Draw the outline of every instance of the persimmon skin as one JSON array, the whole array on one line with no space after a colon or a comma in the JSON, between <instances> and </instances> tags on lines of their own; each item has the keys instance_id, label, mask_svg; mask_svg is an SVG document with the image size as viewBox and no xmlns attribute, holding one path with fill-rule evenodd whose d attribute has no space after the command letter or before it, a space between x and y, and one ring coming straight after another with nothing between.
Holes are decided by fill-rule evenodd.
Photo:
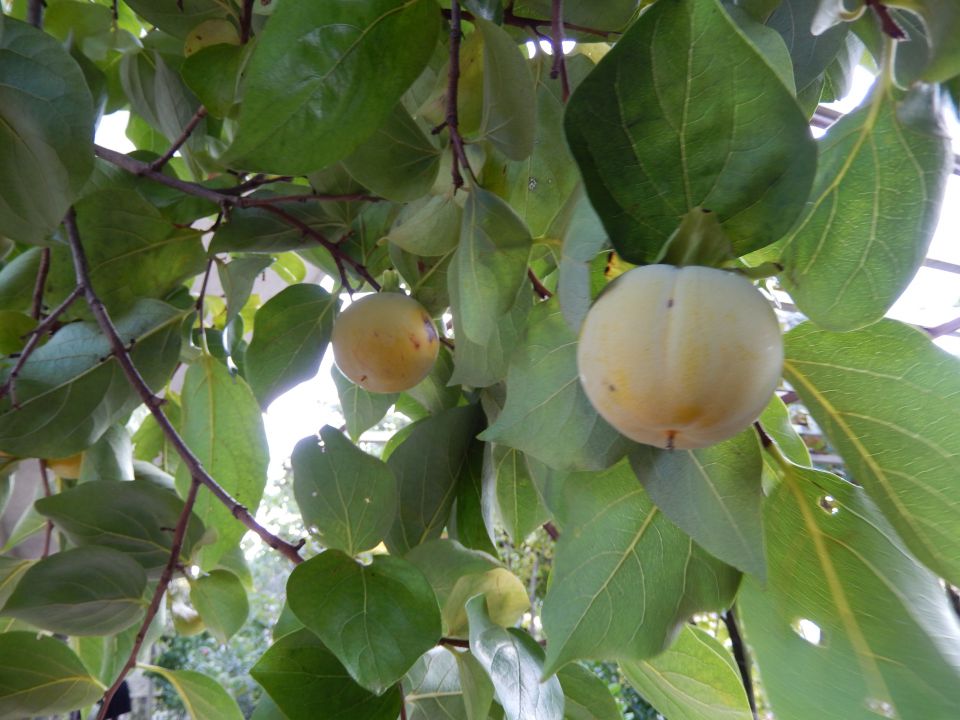
<instances>
[{"instance_id":1,"label":"persimmon skin","mask_svg":"<svg viewBox=\"0 0 960 720\"><path fill-rule=\"evenodd\" d=\"M350 380L371 392L381 393L402 392L415 386L428 375L436 360L439 349L439 338L431 317L417 301L401 293L379 293L366 296L352 303L339 315L334 324L331 341L337 366Z\"/></svg>"},{"instance_id":2,"label":"persimmon skin","mask_svg":"<svg viewBox=\"0 0 960 720\"><path fill-rule=\"evenodd\" d=\"M783 360L782 336L777 318L769 303L747 279L733 272L704 267L655 265L632 269L613 282L588 311L581 330L577 355L579 379L593 407L620 433L636 441L663 448L692 449L705 447L735 436L758 418L781 380Z\"/></svg>"}]
</instances>

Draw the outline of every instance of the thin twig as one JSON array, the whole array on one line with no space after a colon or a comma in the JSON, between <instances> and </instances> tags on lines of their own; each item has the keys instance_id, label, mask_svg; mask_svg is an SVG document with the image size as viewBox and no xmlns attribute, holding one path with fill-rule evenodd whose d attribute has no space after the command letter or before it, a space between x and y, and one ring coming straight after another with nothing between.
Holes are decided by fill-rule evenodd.
<instances>
[{"instance_id":1,"label":"thin twig","mask_svg":"<svg viewBox=\"0 0 960 720\"><path fill-rule=\"evenodd\" d=\"M288 182L294 179L292 176L269 176L263 173L259 173L233 187L219 189L225 195L241 195L246 192L269 184L281 182Z\"/></svg>"},{"instance_id":2,"label":"thin twig","mask_svg":"<svg viewBox=\"0 0 960 720\"><path fill-rule=\"evenodd\" d=\"M551 43L553 55L552 67L550 77L554 79L561 78L562 101L566 103L570 95L570 91L563 50L563 0L552 0L551 25Z\"/></svg>"},{"instance_id":3,"label":"thin twig","mask_svg":"<svg viewBox=\"0 0 960 720\"><path fill-rule=\"evenodd\" d=\"M445 123L450 135L452 151L452 159L451 172L454 191L462 187L464 182L460 169L461 165L472 174L459 130L458 107L458 87L460 71L460 46L462 37L461 22L461 10L459 0L451 0L450 23L450 41L446 116Z\"/></svg>"},{"instance_id":4,"label":"thin twig","mask_svg":"<svg viewBox=\"0 0 960 720\"><path fill-rule=\"evenodd\" d=\"M789 405L798 401L799 397L796 392L791 390L784 393L783 395L779 396L781 401L785 404Z\"/></svg>"},{"instance_id":5,"label":"thin twig","mask_svg":"<svg viewBox=\"0 0 960 720\"><path fill-rule=\"evenodd\" d=\"M190 485L184 505L177 522L171 544L170 554L162 572L128 658L116 679L104 694L97 720L105 720L110 703L128 673L135 667L138 655L150 626L159 609L161 601L173 576L174 571L178 564L183 542L200 485L195 476Z\"/></svg>"},{"instance_id":6,"label":"thin twig","mask_svg":"<svg viewBox=\"0 0 960 720\"><path fill-rule=\"evenodd\" d=\"M240 24L240 40L241 44L246 44L249 40L251 36L251 27L253 14L254 0L244 0Z\"/></svg>"},{"instance_id":7,"label":"thin twig","mask_svg":"<svg viewBox=\"0 0 960 720\"><path fill-rule=\"evenodd\" d=\"M887 6L878 0L866 0L866 5L874 10L880 23L882 31L891 38L898 40L904 40L908 38L903 30L892 16Z\"/></svg>"},{"instance_id":8,"label":"thin twig","mask_svg":"<svg viewBox=\"0 0 960 720\"><path fill-rule=\"evenodd\" d=\"M162 411L163 400L153 393L133 363L130 355L108 313L90 283L88 264L78 233L75 212L71 207L64 220L73 257L78 287L82 289L92 313L110 344L112 352L131 385L154 417L164 435L187 467L192 478L206 487L231 513L241 523L256 534L269 546L282 554L295 563L303 562L298 549L303 545L293 545L271 533L258 523L251 513L228 493L204 468Z\"/></svg>"},{"instance_id":9,"label":"thin twig","mask_svg":"<svg viewBox=\"0 0 960 720\"><path fill-rule=\"evenodd\" d=\"M456 638L442 637L439 644L454 647L469 648L470 646L468 640L460 639Z\"/></svg>"},{"instance_id":10,"label":"thin twig","mask_svg":"<svg viewBox=\"0 0 960 720\"><path fill-rule=\"evenodd\" d=\"M733 652L741 677L754 720L759 718L757 710L750 670L750 663L746 647L743 641L736 621L734 607L724 612L721 616L727 628L731 642Z\"/></svg>"},{"instance_id":11,"label":"thin twig","mask_svg":"<svg viewBox=\"0 0 960 720\"><path fill-rule=\"evenodd\" d=\"M774 442L758 420L753 423L754 428L757 433L763 447L765 448L769 448L774 445Z\"/></svg>"},{"instance_id":12,"label":"thin twig","mask_svg":"<svg viewBox=\"0 0 960 720\"><path fill-rule=\"evenodd\" d=\"M938 326L928 328L924 328L925 332L932 338L936 338L953 333L960 329L960 317L957 317Z\"/></svg>"},{"instance_id":13,"label":"thin twig","mask_svg":"<svg viewBox=\"0 0 960 720\"><path fill-rule=\"evenodd\" d=\"M27 11L27 22L39 29L42 28L44 3L44 0L29 0Z\"/></svg>"},{"instance_id":14,"label":"thin twig","mask_svg":"<svg viewBox=\"0 0 960 720\"><path fill-rule=\"evenodd\" d=\"M352 202L356 201L373 202L383 201L382 197L361 193L329 194L313 193L265 197L243 197L238 204L243 207L259 207L267 205L299 202L302 203L314 201L323 202Z\"/></svg>"},{"instance_id":15,"label":"thin twig","mask_svg":"<svg viewBox=\"0 0 960 720\"><path fill-rule=\"evenodd\" d=\"M186 194L205 199L217 205L222 205L225 201L231 204L236 202L236 198L232 198L228 194L194 183L182 180L151 169L150 165L118 152L95 144L94 151L97 156L135 175L148 178L156 182L178 190Z\"/></svg>"},{"instance_id":16,"label":"thin twig","mask_svg":"<svg viewBox=\"0 0 960 720\"><path fill-rule=\"evenodd\" d=\"M547 299L553 296L553 293L543 285L542 281L536 275L532 268L528 268L527 274L536 293L541 299Z\"/></svg>"},{"instance_id":17,"label":"thin twig","mask_svg":"<svg viewBox=\"0 0 960 720\"><path fill-rule=\"evenodd\" d=\"M208 259L198 298L195 304L195 308L200 315L200 323L203 324L203 311L204 301L209 279L214 261L214 256L212 256Z\"/></svg>"},{"instance_id":18,"label":"thin twig","mask_svg":"<svg viewBox=\"0 0 960 720\"><path fill-rule=\"evenodd\" d=\"M39 320L41 316L43 307L43 297L47 278L49 273L51 258L51 253L50 248L43 248L41 252L40 262L32 296L32 306L31 315L34 320Z\"/></svg>"},{"instance_id":19,"label":"thin twig","mask_svg":"<svg viewBox=\"0 0 960 720\"><path fill-rule=\"evenodd\" d=\"M185 126L181 134L174 141L168 150L159 158L150 163L149 168L154 171L159 171L175 154L184 144L197 126L207 115L207 109L201 104Z\"/></svg>"},{"instance_id":20,"label":"thin twig","mask_svg":"<svg viewBox=\"0 0 960 720\"><path fill-rule=\"evenodd\" d=\"M406 704L405 695L403 689L402 682L398 682L397 685L400 695L401 702L399 720L407 720L407 716L405 704Z\"/></svg>"},{"instance_id":21,"label":"thin twig","mask_svg":"<svg viewBox=\"0 0 960 720\"><path fill-rule=\"evenodd\" d=\"M506 8L503 15L503 24L526 29L535 29L541 27L548 27L552 24L550 20L516 15L511 8ZM562 25L565 29L597 36L605 39L611 36L619 36L621 32L602 30L564 21ZM474 21L474 16L468 12L462 12L461 16L463 20ZM444 9L442 13L449 19L452 11Z\"/></svg>"},{"instance_id":22,"label":"thin twig","mask_svg":"<svg viewBox=\"0 0 960 720\"><path fill-rule=\"evenodd\" d=\"M7 378L0 388L0 400L9 394L13 407L19 407L15 390L16 379L29 358L38 346L42 338L56 323L59 317L83 292L80 288L75 288L60 305L55 308L48 316L31 331L29 338Z\"/></svg>"},{"instance_id":23,"label":"thin twig","mask_svg":"<svg viewBox=\"0 0 960 720\"><path fill-rule=\"evenodd\" d=\"M38 462L40 475L44 497L50 497L52 493L50 488L47 464L46 459L39 459ZM48 518L46 521L42 558L47 558L50 552L53 528L53 522Z\"/></svg>"},{"instance_id":24,"label":"thin twig","mask_svg":"<svg viewBox=\"0 0 960 720\"><path fill-rule=\"evenodd\" d=\"M544 529L553 541L558 541L560 534L556 527L553 523L548 521L542 525Z\"/></svg>"}]
</instances>

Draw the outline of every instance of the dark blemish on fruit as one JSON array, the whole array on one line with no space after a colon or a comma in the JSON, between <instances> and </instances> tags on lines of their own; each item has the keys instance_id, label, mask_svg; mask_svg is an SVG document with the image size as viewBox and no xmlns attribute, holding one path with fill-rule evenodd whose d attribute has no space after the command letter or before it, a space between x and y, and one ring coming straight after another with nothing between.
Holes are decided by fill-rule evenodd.
<instances>
[{"instance_id":1,"label":"dark blemish on fruit","mask_svg":"<svg viewBox=\"0 0 960 720\"><path fill-rule=\"evenodd\" d=\"M361 383L366 381L368 377L367 375L363 375L360 377L360 381Z\"/></svg>"},{"instance_id":2,"label":"dark blemish on fruit","mask_svg":"<svg viewBox=\"0 0 960 720\"><path fill-rule=\"evenodd\" d=\"M615 385L611 384L608 384L608 390L611 392L615 392L616 388Z\"/></svg>"},{"instance_id":3,"label":"dark blemish on fruit","mask_svg":"<svg viewBox=\"0 0 960 720\"><path fill-rule=\"evenodd\" d=\"M671 309L674 305L674 300L675 299L671 298L667 300L666 307Z\"/></svg>"},{"instance_id":4,"label":"dark blemish on fruit","mask_svg":"<svg viewBox=\"0 0 960 720\"><path fill-rule=\"evenodd\" d=\"M674 439L678 431L672 430L667 431L667 435L666 450L674 450Z\"/></svg>"},{"instance_id":5,"label":"dark blemish on fruit","mask_svg":"<svg viewBox=\"0 0 960 720\"><path fill-rule=\"evenodd\" d=\"M413 334L409 334L408 336L415 349L420 349L421 345L421 344L416 338Z\"/></svg>"}]
</instances>

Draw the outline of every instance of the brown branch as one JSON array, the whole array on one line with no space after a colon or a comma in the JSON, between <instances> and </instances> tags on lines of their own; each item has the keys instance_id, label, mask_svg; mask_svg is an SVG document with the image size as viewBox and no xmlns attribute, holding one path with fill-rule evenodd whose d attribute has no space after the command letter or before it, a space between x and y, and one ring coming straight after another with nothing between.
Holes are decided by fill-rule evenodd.
<instances>
[{"instance_id":1,"label":"brown branch","mask_svg":"<svg viewBox=\"0 0 960 720\"><path fill-rule=\"evenodd\" d=\"M891 38L898 40L904 40L908 38L903 30L892 16L887 6L879 0L866 0L866 6L872 8L876 15L880 23L882 32Z\"/></svg>"},{"instance_id":2,"label":"brown branch","mask_svg":"<svg viewBox=\"0 0 960 720\"><path fill-rule=\"evenodd\" d=\"M937 326L928 328L924 328L925 332L933 339L946 335L948 335L960 330L960 316Z\"/></svg>"},{"instance_id":3,"label":"brown branch","mask_svg":"<svg viewBox=\"0 0 960 720\"><path fill-rule=\"evenodd\" d=\"M43 22L44 0L29 0L27 11L27 22L41 30Z\"/></svg>"},{"instance_id":4,"label":"brown branch","mask_svg":"<svg viewBox=\"0 0 960 720\"><path fill-rule=\"evenodd\" d=\"M195 476L191 483L173 534L169 558L163 569L128 658L118 676L104 694L97 720L105 720L110 703L128 673L135 667L139 653L150 626L158 612L162 598L166 591L178 563L183 542L200 485Z\"/></svg>"},{"instance_id":5,"label":"brown branch","mask_svg":"<svg viewBox=\"0 0 960 720\"><path fill-rule=\"evenodd\" d=\"M243 0L243 6L240 24L240 40L241 44L246 44L249 40L251 36L251 27L253 15L254 0Z\"/></svg>"},{"instance_id":6,"label":"brown branch","mask_svg":"<svg viewBox=\"0 0 960 720\"><path fill-rule=\"evenodd\" d=\"M553 59L550 77L554 79L561 78L562 100L566 104L570 94L570 90L563 49L563 0L552 0L551 27L551 43L553 54Z\"/></svg>"},{"instance_id":7,"label":"brown branch","mask_svg":"<svg viewBox=\"0 0 960 720\"><path fill-rule=\"evenodd\" d=\"M740 634L736 620L733 607L720 615L726 625L730 638L733 652L741 677L751 711L754 720L759 718L756 704L750 670L750 663L746 647Z\"/></svg>"},{"instance_id":8,"label":"brown branch","mask_svg":"<svg viewBox=\"0 0 960 720\"><path fill-rule=\"evenodd\" d=\"M459 131L458 106L458 87L460 71L460 46L462 37L461 22L461 10L459 0L451 0L450 21L450 42L446 115L445 124L449 132L452 150L452 159L451 172L454 192L463 186L464 181L460 171L460 164L473 175L465 152L463 140Z\"/></svg>"},{"instance_id":9,"label":"brown branch","mask_svg":"<svg viewBox=\"0 0 960 720\"><path fill-rule=\"evenodd\" d=\"M532 268L528 268L527 273L536 294L542 299L547 299L553 296L553 293L543 285L542 281L536 275Z\"/></svg>"},{"instance_id":10,"label":"brown branch","mask_svg":"<svg viewBox=\"0 0 960 720\"><path fill-rule=\"evenodd\" d=\"M441 645L446 645L452 647L470 648L469 640L460 639L456 638L442 637L439 641Z\"/></svg>"},{"instance_id":11,"label":"brown branch","mask_svg":"<svg viewBox=\"0 0 960 720\"><path fill-rule=\"evenodd\" d=\"M785 404L789 405L798 401L799 397L796 392L791 390L784 393L783 395L779 396L781 401Z\"/></svg>"},{"instance_id":12,"label":"brown branch","mask_svg":"<svg viewBox=\"0 0 960 720\"><path fill-rule=\"evenodd\" d=\"M51 490L49 482L47 463L46 459L39 459L38 462L40 475L44 496L51 497ZM47 558L50 552L53 527L52 520L48 518L45 525L44 546L43 544L42 558Z\"/></svg>"},{"instance_id":13,"label":"brown branch","mask_svg":"<svg viewBox=\"0 0 960 720\"><path fill-rule=\"evenodd\" d=\"M544 529L553 541L557 541L559 538L559 532L556 527L553 523L548 521L542 525Z\"/></svg>"},{"instance_id":14,"label":"brown branch","mask_svg":"<svg viewBox=\"0 0 960 720\"><path fill-rule=\"evenodd\" d=\"M402 682L398 682L397 685L400 694L401 702L400 709L399 720L407 720L407 716L405 704L406 703L405 696L403 689Z\"/></svg>"},{"instance_id":15,"label":"brown branch","mask_svg":"<svg viewBox=\"0 0 960 720\"><path fill-rule=\"evenodd\" d=\"M241 207L260 207L268 205L299 202L301 203L313 201L324 202L352 202L356 201L377 202L384 200L382 197L361 193L330 194L320 193L305 193L301 194L266 197L245 197L240 199L238 203Z\"/></svg>"},{"instance_id":16,"label":"brown branch","mask_svg":"<svg viewBox=\"0 0 960 720\"><path fill-rule=\"evenodd\" d=\"M270 184L280 182L287 182L292 180L293 176L268 176L262 173L258 173L249 179L233 187L220 189L220 192L226 195L240 195L245 192Z\"/></svg>"},{"instance_id":17,"label":"brown branch","mask_svg":"<svg viewBox=\"0 0 960 720\"><path fill-rule=\"evenodd\" d=\"M31 331L30 336L6 380L0 388L0 400L9 394L13 407L19 407L15 390L16 379L29 358L38 346L43 336L54 327L59 317L82 293L81 288L75 288L60 305L55 308L48 316Z\"/></svg>"},{"instance_id":18,"label":"brown branch","mask_svg":"<svg viewBox=\"0 0 960 720\"><path fill-rule=\"evenodd\" d=\"M510 7L504 10L502 23L506 25L535 30L540 27L547 27L551 26L551 20L520 16L515 14ZM618 36L622 33L615 31L609 31L597 29L564 21L562 24L565 29L597 36L605 39L611 36ZM461 18L473 22L474 16L468 12L461 12ZM452 11L445 9L441 11L445 17L449 19Z\"/></svg>"},{"instance_id":19,"label":"brown branch","mask_svg":"<svg viewBox=\"0 0 960 720\"><path fill-rule=\"evenodd\" d=\"M150 165L118 152L95 144L94 151L97 156L135 175L148 178L156 182L178 190L186 194L205 199L219 206L225 202L229 204L235 204L237 200L222 192L197 184L166 175L159 171L151 169Z\"/></svg>"},{"instance_id":20,"label":"brown branch","mask_svg":"<svg viewBox=\"0 0 960 720\"><path fill-rule=\"evenodd\" d=\"M107 311L90 283L87 260L78 233L75 211L71 208L64 219L74 262L78 287L82 289L92 313L111 346L112 352L131 385L152 414L167 440L174 448L195 481L205 486L221 503L227 507L235 518L261 538L267 545L279 552L295 563L301 562L303 558L299 554L299 545L290 544L266 530L243 505L236 500L207 472L162 411L163 400L153 393L135 366Z\"/></svg>"},{"instance_id":21,"label":"brown branch","mask_svg":"<svg viewBox=\"0 0 960 720\"><path fill-rule=\"evenodd\" d=\"M765 430L758 420L753 423L754 428L757 433L763 447L765 448L769 448L774 445L774 441Z\"/></svg>"},{"instance_id":22,"label":"brown branch","mask_svg":"<svg viewBox=\"0 0 960 720\"><path fill-rule=\"evenodd\" d=\"M380 284L369 273L364 265L345 253L338 244L331 241L318 231L280 208L269 205L263 205L264 209L284 219L287 223L300 230L303 234L312 238L320 243L323 247L329 251L334 258L341 273L341 281L349 291L350 286L347 280L344 266L348 265L352 268L378 292L381 288Z\"/></svg>"},{"instance_id":23,"label":"brown branch","mask_svg":"<svg viewBox=\"0 0 960 720\"><path fill-rule=\"evenodd\" d=\"M207 115L207 109L201 104L185 126L182 132L165 153L159 158L150 163L149 168L154 171L159 171L175 154L184 144L197 126Z\"/></svg>"},{"instance_id":24,"label":"brown branch","mask_svg":"<svg viewBox=\"0 0 960 720\"><path fill-rule=\"evenodd\" d=\"M51 253L50 248L43 248L41 252L40 262L32 296L32 306L31 315L34 320L39 320L41 316L43 307L43 297L47 278L49 273L51 258Z\"/></svg>"},{"instance_id":25,"label":"brown branch","mask_svg":"<svg viewBox=\"0 0 960 720\"><path fill-rule=\"evenodd\" d=\"M199 318L201 326L203 325L203 306L209 279L214 261L215 257L211 256L208 260L204 274L198 298L195 304L195 307L200 316Z\"/></svg>"}]
</instances>

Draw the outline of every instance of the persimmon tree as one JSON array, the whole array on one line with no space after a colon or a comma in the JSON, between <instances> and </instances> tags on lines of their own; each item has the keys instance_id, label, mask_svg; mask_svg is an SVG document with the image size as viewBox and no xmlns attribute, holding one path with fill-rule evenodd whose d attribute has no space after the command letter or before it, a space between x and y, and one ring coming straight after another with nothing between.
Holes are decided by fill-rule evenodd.
<instances>
[{"instance_id":1,"label":"persimmon tree","mask_svg":"<svg viewBox=\"0 0 960 720\"><path fill-rule=\"evenodd\" d=\"M631 684L668 719L756 716L755 681L776 718L949 718L960 708L960 625L950 597L960 575L960 363L930 337L957 327L917 328L883 318L924 259L954 160L940 115L960 85L960 10L949 0L503 0L12 0L4 0L0 26L0 492L41 472L36 494L0 556L0 718L82 711L101 718L120 683L138 663L170 681L195 719L241 717L233 698L209 676L148 666L150 643L169 616L183 634L205 629L227 643L248 615L241 538L249 532L291 562L284 611L262 656L249 658L249 672L265 692L256 717L322 720L616 718L619 712L604 684L580 663L615 661ZM653 263L711 266L787 292L808 320L784 333L783 383L755 423L722 442L692 450L643 445L626 439L598 416L577 378L578 331L593 301L625 268ZM345 429L305 424L291 460L301 531L284 537L257 520L269 459L261 412L278 396L315 375L349 297L380 290L410 294L426 310L442 347L426 379L401 393L373 394L337 373ZM543 525L555 542L550 582L535 624L520 628L528 591L497 557L497 534L517 544ZM846 464L846 478L815 468L784 402L804 404ZM860 107L837 121L818 106L845 94L857 65L873 68L877 81ZM411 419L375 458L356 443L392 406ZM93 143L102 116L127 111L128 154ZM720 383L740 352L710 352L699 365ZM687 621L717 612L729 630L726 644ZM639 328L665 308L636 304L620 311ZM667 372L661 391L680 409L688 386ZM704 300L736 319L737 299L720 293ZM269 298L252 289L264 275L287 284ZM304 281L307 265L329 278L323 285ZM42 554L22 551L30 536L42 537ZM699 377L697 404L712 404ZM830 127L816 141L810 123Z\"/></svg>"}]
</instances>

